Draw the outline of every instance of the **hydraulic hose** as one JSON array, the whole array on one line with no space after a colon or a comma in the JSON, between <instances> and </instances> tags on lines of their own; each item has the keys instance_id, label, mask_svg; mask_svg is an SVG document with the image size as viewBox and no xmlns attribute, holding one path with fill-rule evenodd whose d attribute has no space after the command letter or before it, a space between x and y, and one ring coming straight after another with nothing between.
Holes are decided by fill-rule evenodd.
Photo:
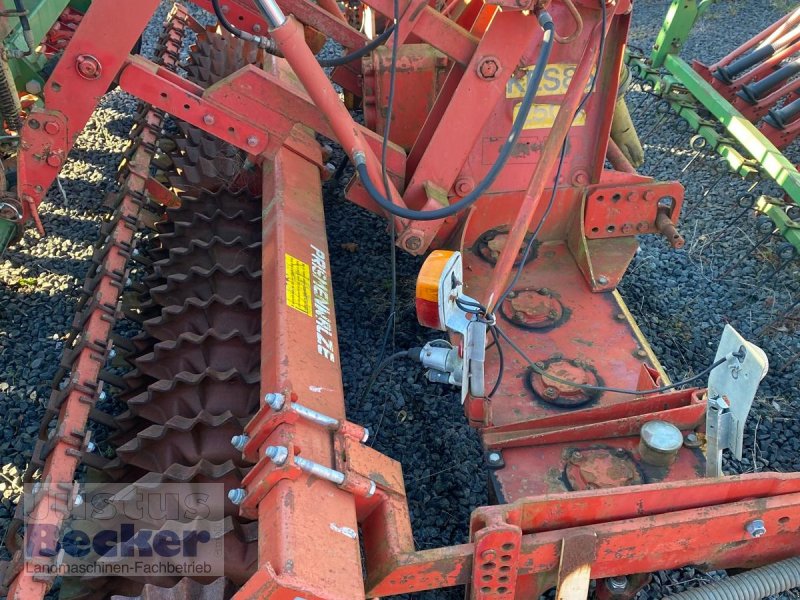
<instances>
[{"instance_id":1,"label":"hydraulic hose","mask_svg":"<svg viewBox=\"0 0 800 600\"><path fill-rule=\"evenodd\" d=\"M28 48L27 51L22 54L22 56L28 56L32 54L35 48L36 44L33 38L32 32L28 16L28 12L23 4L22 0L15 0L14 2L20 23L24 40Z\"/></svg>"},{"instance_id":2,"label":"hydraulic hose","mask_svg":"<svg viewBox=\"0 0 800 600\"><path fill-rule=\"evenodd\" d=\"M365 188L374 201L387 212L399 218L423 221L440 220L454 215L475 203L493 183L504 167L523 129L526 120L537 93L554 44L554 26L551 16L545 11L541 11L538 18L544 33L542 46L510 133L500 150L498 158L483 179L478 183L473 191L459 201L440 209L420 211L398 206L383 196L369 176L366 165L366 156L357 152L353 157L353 162Z\"/></svg>"},{"instance_id":3,"label":"hydraulic hose","mask_svg":"<svg viewBox=\"0 0 800 600\"><path fill-rule=\"evenodd\" d=\"M690 588L683 592L667 597L671 600L757 600L800 586L800 557L795 557L758 568L696 588Z\"/></svg>"},{"instance_id":4,"label":"hydraulic hose","mask_svg":"<svg viewBox=\"0 0 800 600\"><path fill-rule=\"evenodd\" d=\"M218 0L211 0L215 14L220 24L233 35L247 41L256 43L267 52L275 56L283 57L274 40L264 36L257 36L244 31L233 25L227 18L222 10ZM347 64L363 57L385 43L391 35L394 29L394 25L390 25L385 31L361 48L347 55L330 59L316 59L321 67L334 67Z\"/></svg>"}]
</instances>

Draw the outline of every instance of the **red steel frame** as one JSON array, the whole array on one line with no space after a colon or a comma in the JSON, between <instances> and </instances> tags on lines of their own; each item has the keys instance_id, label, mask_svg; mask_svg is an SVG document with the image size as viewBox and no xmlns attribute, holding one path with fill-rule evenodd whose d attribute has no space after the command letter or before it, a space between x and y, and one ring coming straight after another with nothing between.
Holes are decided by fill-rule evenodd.
<instances>
[{"instance_id":1,"label":"red steel frame","mask_svg":"<svg viewBox=\"0 0 800 600\"><path fill-rule=\"evenodd\" d=\"M699 450L683 447L673 467L641 473L642 485L602 474L618 464L642 466L636 449L640 425L655 419L669 421L685 432L704 431L703 390L690 390L634 399L608 392L578 410L564 411L536 398L525 382L526 364L508 356L506 383L492 400L469 398L464 407L468 420L482 431L485 447L502 454L503 465L493 469L492 482L501 504L473 512L470 544L415 552L400 464L361 444L362 428L347 422L334 325L334 346L328 354L316 352L315 319L286 306L284 254L325 266L332 299L320 183L323 162L319 145L303 126L342 143L346 149L365 148L370 171L377 175L381 137L357 124L337 104L306 46L297 44L299 28L293 19L273 33L290 60L271 60L263 70L249 66L205 91L165 68L128 53L159 1L95 0L45 88L46 108L33 110L21 133L19 192L29 217L51 184L100 97L114 80L136 97L205 130L271 164L264 172L263 296L262 393L278 393L343 423L335 433L265 406L246 428L250 440L243 453L255 464L247 479L242 514L259 519L259 568L236 598L354 600L466 584L472 599L530 598L580 572L595 579L694 564L717 568L758 566L800 552L800 476L764 474L697 481L704 459ZM551 193L557 201L541 233L537 260L524 269L518 290L550 290L570 316L563 324L536 331L503 326L537 361L570 359L614 386L648 388L666 379L614 289L636 250L635 234L659 231L659 203L670 198L670 221L677 221L683 198L681 185L603 169L631 4L630 0L609 1L605 25L596 0L573 0L584 24L572 42L557 45L550 63L577 65L569 83L541 102L562 107L551 124L534 123L490 193L462 216L433 222L397 220L400 246L417 255L432 247L458 248L464 253L467 292L493 306L504 287L525 234L540 219ZM567 1L512 4L501 1L460 12L457 23L422 0L401 1L403 40L429 44L449 60L450 71L410 152L389 143L388 167L393 185L392 202L419 209L437 208L442 200L456 202L485 174L510 126L516 101L508 95L507 76L532 63L542 38L533 18L514 9L547 7L562 34L575 26ZM335 12L304 0L280 0L284 11L352 49L366 41ZM75 453L52 452L45 471L52 483L71 483L77 461ZM231 20L257 34L268 28L246 0L226 0ZM608 47L581 122L570 127L571 116L587 89L604 25ZM42 598L48 584L21 570L11 582L10 599ZM346 474L340 486L303 473L294 462L298 449L308 459ZM567 490L564 478L552 474L563 468L584 477L600 473L609 489ZM506 245L495 266L479 256L477 245L488 230ZM87 411L72 411L82 400L76 392L75 403L65 402L70 431L85 431ZM379 210L356 180L347 191L351 200L371 210ZM288 447L289 459L280 466L266 458L266 446ZM755 517L764 520L768 534L751 540L744 525ZM562 180L552 183L556 160L568 134ZM337 69L346 89L359 93L353 70ZM479 68L490 57L504 76L485 78ZM370 0L369 5L382 15L392 14L392 0ZM360 531L368 571L364 584L359 539L341 532ZM488 352L487 381L497 375L497 358ZM134 169L139 190L159 190ZM78 60L94 62L90 74L77 72ZM591 465L573 463L578 451L593 458ZM309 98L292 71L313 91Z\"/></svg>"}]
</instances>

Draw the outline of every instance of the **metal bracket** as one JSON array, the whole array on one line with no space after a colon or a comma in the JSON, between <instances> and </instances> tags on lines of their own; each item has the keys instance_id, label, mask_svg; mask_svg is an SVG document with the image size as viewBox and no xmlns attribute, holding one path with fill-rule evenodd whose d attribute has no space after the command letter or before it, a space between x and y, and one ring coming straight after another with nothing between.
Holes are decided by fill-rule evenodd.
<instances>
[{"instance_id":1,"label":"metal bracket","mask_svg":"<svg viewBox=\"0 0 800 600\"><path fill-rule=\"evenodd\" d=\"M746 340L731 325L726 325L714 361L730 356L727 362L714 369L709 376L708 385L708 399L706 415L707 453L706 475L710 477L722 476L722 451L729 448L737 459L742 459L744 427L760 382L768 371L768 358L762 349Z\"/></svg>"}]
</instances>

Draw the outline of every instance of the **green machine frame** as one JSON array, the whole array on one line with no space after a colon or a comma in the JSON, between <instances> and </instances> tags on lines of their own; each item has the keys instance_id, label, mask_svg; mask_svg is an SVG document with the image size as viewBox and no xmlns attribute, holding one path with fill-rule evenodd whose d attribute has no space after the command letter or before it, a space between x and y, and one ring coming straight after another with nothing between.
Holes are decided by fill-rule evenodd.
<instances>
[{"instance_id":1,"label":"green machine frame","mask_svg":"<svg viewBox=\"0 0 800 600\"><path fill-rule=\"evenodd\" d=\"M769 178L779 185L794 204L800 205L800 173L781 151L689 65L679 54L695 24L715 0L673 0L649 58L631 52L627 53L627 64L636 78L651 85L654 93L666 100L674 112L686 121L695 132L704 139L708 146L719 154L733 171L748 179L756 177ZM800 224L790 218L786 211L786 202L781 199L761 197L754 208L770 217L778 231L800 252Z\"/></svg>"}]
</instances>

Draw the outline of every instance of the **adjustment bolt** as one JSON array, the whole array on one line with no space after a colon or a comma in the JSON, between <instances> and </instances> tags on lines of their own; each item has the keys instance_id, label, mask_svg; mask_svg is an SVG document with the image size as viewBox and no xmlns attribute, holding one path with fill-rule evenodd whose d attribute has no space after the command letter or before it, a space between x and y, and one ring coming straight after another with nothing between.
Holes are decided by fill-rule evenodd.
<instances>
[{"instance_id":1,"label":"adjustment bolt","mask_svg":"<svg viewBox=\"0 0 800 600\"><path fill-rule=\"evenodd\" d=\"M280 393L267 393L264 399L266 404L268 404L272 409L276 411L280 410L283 406L285 402L285 396Z\"/></svg>"},{"instance_id":2,"label":"adjustment bolt","mask_svg":"<svg viewBox=\"0 0 800 600\"><path fill-rule=\"evenodd\" d=\"M288 451L286 447L280 446L268 446L264 454L274 463L279 466L285 464L288 459Z\"/></svg>"},{"instance_id":3,"label":"adjustment bolt","mask_svg":"<svg viewBox=\"0 0 800 600\"><path fill-rule=\"evenodd\" d=\"M213 125L215 122L215 118L210 114L205 114L203 117L203 122L207 125ZM249 145L249 141L248 139L248 143Z\"/></svg>"},{"instance_id":4,"label":"adjustment bolt","mask_svg":"<svg viewBox=\"0 0 800 600\"><path fill-rule=\"evenodd\" d=\"M235 505L240 505L247 495L246 490L241 488L237 488L235 489L231 489L228 493L228 499Z\"/></svg>"},{"instance_id":5,"label":"adjustment bolt","mask_svg":"<svg viewBox=\"0 0 800 600\"><path fill-rule=\"evenodd\" d=\"M232 437L231 442L232 446L237 450L242 451L247 443L249 442L249 436L245 435L237 435Z\"/></svg>"},{"instance_id":6,"label":"adjustment bolt","mask_svg":"<svg viewBox=\"0 0 800 600\"><path fill-rule=\"evenodd\" d=\"M765 525L762 519L756 519L747 523L745 528L747 532L751 537L756 538L763 536L767 533Z\"/></svg>"},{"instance_id":7,"label":"adjustment bolt","mask_svg":"<svg viewBox=\"0 0 800 600\"><path fill-rule=\"evenodd\" d=\"M615 592L621 592L625 590L628 586L628 578L625 576L617 576L606 579L606 584L610 591Z\"/></svg>"}]
</instances>

